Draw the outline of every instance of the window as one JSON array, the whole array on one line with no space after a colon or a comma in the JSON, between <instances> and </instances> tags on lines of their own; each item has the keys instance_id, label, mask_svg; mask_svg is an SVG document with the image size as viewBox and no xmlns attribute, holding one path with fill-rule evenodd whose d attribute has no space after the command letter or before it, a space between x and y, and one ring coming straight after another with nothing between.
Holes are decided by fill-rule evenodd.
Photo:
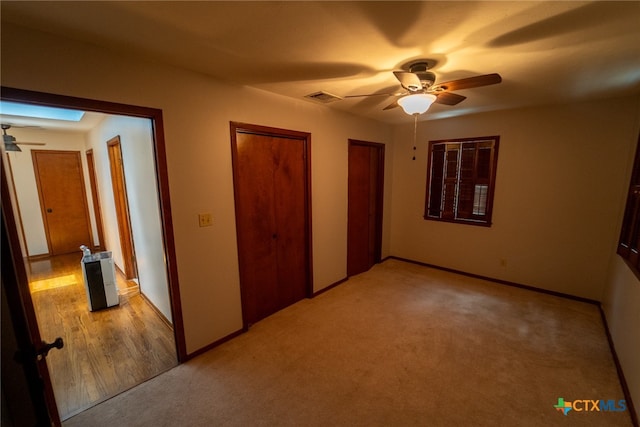
<instances>
[{"instance_id":1,"label":"window","mask_svg":"<svg viewBox=\"0 0 640 427\"><path fill-rule=\"evenodd\" d=\"M640 276L640 259L639 255L640 239L640 136L639 136L632 173L631 180L628 191L627 200L619 243L617 253L623 257L633 269L636 274Z\"/></svg>"},{"instance_id":2,"label":"window","mask_svg":"<svg viewBox=\"0 0 640 427\"><path fill-rule=\"evenodd\" d=\"M425 219L459 222L468 224L490 226L496 171L499 137L495 136L451 140L429 141L429 152L427 182L427 191L425 205Z\"/></svg>"}]
</instances>

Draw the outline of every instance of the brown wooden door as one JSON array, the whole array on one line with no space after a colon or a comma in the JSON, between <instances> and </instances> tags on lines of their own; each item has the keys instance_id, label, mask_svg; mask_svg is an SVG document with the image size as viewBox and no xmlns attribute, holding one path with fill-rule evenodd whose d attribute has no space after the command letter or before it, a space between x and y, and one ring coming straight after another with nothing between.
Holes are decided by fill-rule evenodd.
<instances>
[{"instance_id":1,"label":"brown wooden door","mask_svg":"<svg viewBox=\"0 0 640 427\"><path fill-rule=\"evenodd\" d=\"M67 151L32 150L32 155L38 190L50 255L56 255L80 251L80 245L94 246L91 234L80 152Z\"/></svg>"},{"instance_id":2,"label":"brown wooden door","mask_svg":"<svg viewBox=\"0 0 640 427\"><path fill-rule=\"evenodd\" d=\"M369 270L375 263L380 262L381 255L382 235L383 186L384 182L384 144L349 140L348 165L348 234L347 275L351 276Z\"/></svg>"},{"instance_id":3,"label":"brown wooden door","mask_svg":"<svg viewBox=\"0 0 640 427\"><path fill-rule=\"evenodd\" d=\"M127 279L137 278L137 271L133 241L131 231L129 211L121 147L120 138L116 137L107 142L110 165L111 178L118 226L119 236L123 259L123 272Z\"/></svg>"},{"instance_id":4,"label":"brown wooden door","mask_svg":"<svg viewBox=\"0 0 640 427\"><path fill-rule=\"evenodd\" d=\"M234 182L240 274L244 323L246 327L309 295L311 291L309 170L308 155L309 135L304 133L232 123Z\"/></svg>"}]
</instances>

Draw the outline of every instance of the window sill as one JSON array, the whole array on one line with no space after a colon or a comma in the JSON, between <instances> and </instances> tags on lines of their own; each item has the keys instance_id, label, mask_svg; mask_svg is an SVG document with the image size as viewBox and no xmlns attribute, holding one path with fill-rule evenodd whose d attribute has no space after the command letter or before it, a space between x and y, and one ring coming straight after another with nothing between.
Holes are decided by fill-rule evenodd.
<instances>
[{"instance_id":1,"label":"window sill","mask_svg":"<svg viewBox=\"0 0 640 427\"><path fill-rule=\"evenodd\" d=\"M447 219L431 217L426 215L423 218L430 221L444 222L468 225L487 227L487 228L492 226L492 223L489 221L470 220L464 219Z\"/></svg>"}]
</instances>

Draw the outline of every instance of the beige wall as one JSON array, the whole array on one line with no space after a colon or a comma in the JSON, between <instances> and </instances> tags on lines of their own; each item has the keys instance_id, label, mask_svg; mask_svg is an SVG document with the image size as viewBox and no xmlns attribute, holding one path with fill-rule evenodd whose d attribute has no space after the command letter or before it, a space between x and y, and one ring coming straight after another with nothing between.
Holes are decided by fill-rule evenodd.
<instances>
[{"instance_id":1,"label":"beige wall","mask_svg":"<svg viewBox=\"0 0 640 427\"><path fill-rule=\"evenodd\" d=\"M636 415L640 418L640 281L620 256L612 253L608 276L605 290L602 305L617 356L624 373L631 397L635 405ZM618 231L621 227L623 214L625 207L626 201L624 197L620 202L618 220L615 225ZM634 157L629 156L625 170L627 185L630 180ZM635 134L640 135L640 111L637 112L638 123Z\"/></svg>"},{"instance_id":2,"label":"beige wall","mask_svg":"<svg viewBox=\"0 0 640 427\"><path fill-rule=\"evenodd\" d=\"M562 106L554 106L490 113L419 123L419 138L417 160L411 162L412 126L398 127L394 138L395 152L391 251L394 255L449 268L596 300L602 299L610 257L617 241L620 204L628 184L626 165L635 148L638 118L638 97ZM426 180L427 146L430 139L500 135L500 142L492 228L423 220Z\"/></svg>"},{"instance_id":3,"label":"beige wall","mask_svg":"<svg viewBox=\"0 0 640 427\"><path fill-rule=\"evenodd\" d=\"M603 307L616 353L624 373L631 397L635 405L636 413L640 418L640 282L620 257L616 256L612 260L610 274L607 288L603 303Z\"/></svg>"},{"instance_id":4,"label":"beige wall","mask_svg":"<svg viewBox=\"0 0 640 427\"><path fill-rule=\"evenodd\" d=\"M125 57L87 45L56 38L37 32L2 24L2 85L12 87L163 109L170 191L187 351L192 352L242 328L241 319L230 146L229 120L311 132L313 245L314 289L319 290L346 277L347 179L347 139L352 138L384 143L390 142L392 133L388 126L332 110L305 100L297 101L249 88L221 84L201 75ZM198 228L197 214L201 212L212 212L214 220L213 227ZM383 256L389 253L389 220L386 216ZM391 173L387 173L385 213L389 211ZM388 150L388 167L392 157Z\"/></svg>"}]
</instances>

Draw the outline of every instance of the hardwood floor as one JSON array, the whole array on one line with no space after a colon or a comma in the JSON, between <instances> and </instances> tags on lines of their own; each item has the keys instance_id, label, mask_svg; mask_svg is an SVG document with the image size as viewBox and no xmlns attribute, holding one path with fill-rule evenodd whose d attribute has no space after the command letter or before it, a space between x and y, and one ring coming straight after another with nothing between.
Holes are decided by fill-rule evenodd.
<instances>
[{"instance_id":1,"label":"hardwood floor","mask_svg":"<svg viewBox=\"0 0 640 427\"><path fill-rule=\"evenodd\" d=\"M52 349L47 358L58 407L63 420L167 370L177 365L174 336L171 328L155 311L140 293L135 282L126 281L121 273L117 272L120 302L118 306L94 312L89 311L80 262L81 257L79 253L57 256L26 263L32 297L42 338L49 343L59 336L64 339L64 348L60 350Z\"/></svg>"}]
</instances>

